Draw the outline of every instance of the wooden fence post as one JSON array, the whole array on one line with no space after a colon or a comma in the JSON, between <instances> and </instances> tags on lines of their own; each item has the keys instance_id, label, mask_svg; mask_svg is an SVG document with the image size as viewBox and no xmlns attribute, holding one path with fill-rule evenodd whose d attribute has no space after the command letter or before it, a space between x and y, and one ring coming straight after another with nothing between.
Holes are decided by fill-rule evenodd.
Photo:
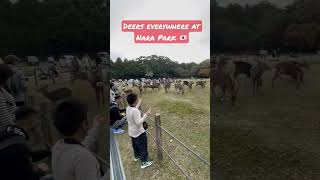
<instances>
[{"instance_id":1,"label":"wooden fence post","mask_svg":"<svg viewBox=\"0 0 320 180\"><path fill-rule=\"evenodd\" d=\"M161 128L158 126L161 126L160 114L158 113L156 113L155 116L155 122L156 136L157 152L157 156L159 161L163 160L163 156L162 143L162 135Z\"/></svg>"}]
</instances>

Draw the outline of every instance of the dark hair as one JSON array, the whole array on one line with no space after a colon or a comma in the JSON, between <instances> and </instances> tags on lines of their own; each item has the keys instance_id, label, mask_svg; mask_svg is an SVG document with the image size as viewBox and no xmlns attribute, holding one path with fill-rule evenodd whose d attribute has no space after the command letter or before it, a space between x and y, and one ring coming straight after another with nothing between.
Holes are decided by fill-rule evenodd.
<instances>
[{"instance_id":1,"label":"dark hair","mask_svg":"<svg viewBox=\"0 0 320 180\"><path fill-rule=\"evenodd\" d=\"M29 116L31 115L38 114L38 112L34 109L31 107L21 107L17 109L15 113L15 116L16 122L22 120L23 120Z\"/></svg>"},{"instance_id":2,"label":"dark hair","mask_svg":"<svg viewBox=\"0 0 320 180\"><path fill-rule=\"evenodd\" d=\"M19 58L17 56L13 55L7 55L6 58L5 56L3 60L5 64L12 64L13 65L17 63L15 62L19 61Z\"/></svg>"},{"instance_id":3,"label":"dark hair","mask_svg":"<svg viewBox=\"0 0 320 180\"><path fill-rule=\"evenodd\" d=\"M122 96L118 95L116 95L115 98L115 100L122 98Z\"/></svg>"},{"instance_id":4,"label":"dark hair","mask_svg":"<svg viewBox=\"0 0 320 180\"><path fill-rule=\"evenodd\" d=\"M127 102L130 104L128 105L133 105L137 99L137 94L133 93L131 93L127 95Z\"/></svg>"},{"instance_id":5,"label":"dark hair","mask_svg":"<svg viewBox=\"0 0 320 180\"><path fill-rule=\"evenodd\" d=\"M1 86L3 83L4 85L6 81L13 75L13 71L12 70L8 65L4 64L0 64L0 82Z\"/></svg>"},{"instance_id":6,"label":"dark hair","mask_svg":"<svg viewBox=\"0 0 320 180\"><path fill-rule=\"evenodd\" d=\"M81 126L83 122L87 121L87 115L88 109L87 105L78 100L74 99L68 99L58 104L53 114L54 125L59 132L63 135L66 136L70 136L74 134Z\"/></svg>"}]
</instances>

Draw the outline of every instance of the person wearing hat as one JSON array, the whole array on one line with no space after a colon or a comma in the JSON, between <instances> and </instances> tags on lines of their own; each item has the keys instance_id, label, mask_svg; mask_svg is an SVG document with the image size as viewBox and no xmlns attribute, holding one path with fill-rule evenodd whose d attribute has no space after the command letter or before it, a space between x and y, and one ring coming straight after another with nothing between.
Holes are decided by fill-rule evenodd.
<instances>
[{"instance_id":1,"label":"person wearing hat","mask_svg":"<svg viewBox=\"0 0 320 180\"><path fill-rule=\"evenodd\" d=\"M8 65L4 64L0 64L0 131L6 128L7 125L14 124L15 116L14 114L16 109L16 105L13 97L5 88L6 82L13 74L13 72L11 68Z\"/></svg>"},{"instance_id":2,"label":"person wearing hat","mask_svg":"<svg viewBox=\"0 0 320 180\"><path fill-rule=\"evenodd\" d=\"M120 134L124 132L123 127L127 122L126 117L123 115L126 110L124 109L120 109L119 107L119 103L122 97L118 95L116 95L114 100L110 103L110 127L112 128L112 132L115 134Z\"/></svg>"},{"instance_id":3,"label":"person wearing hat","mask_svg":"<svg viewBox=\"0 0 320 180\"><path fill-rule=\"evenodd\" d=\"M25 104L25 98L26 86L24 73L17 67L16 66L17 61L19 61L19 59L17 56L13 55L9 55L4 58L4 63L6 64L12 69L13 73L12 77L7 80L5 88L14 98L15 99L15 103L18 107L26 105Z\"/></svg>"}]
</instances>

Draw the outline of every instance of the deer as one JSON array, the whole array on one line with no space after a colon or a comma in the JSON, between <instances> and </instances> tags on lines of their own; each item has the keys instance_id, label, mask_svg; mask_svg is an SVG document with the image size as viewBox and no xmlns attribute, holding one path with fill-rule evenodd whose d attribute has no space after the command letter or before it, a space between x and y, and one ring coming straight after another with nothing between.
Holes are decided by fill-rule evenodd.
<instances>
[{"instance_id":1,"label":"deer","mask_svg":"<svg viewBox=\"0 0 320 180\"><path fill-rule=\"evenodd\" d=\"M165 82L164 87L166 93L166 95L171 86L171 83L169 82Z\"/></svg>"},{"instance_id":2,"label":"deer","mask_svg":"<svg viewBox=\"0 0 320 180\"><path fill-rule=\"evenodd\" d=\"M48 85L46 85L36 90L39 92L45 97L49 100L55 104L59 101L70 97L72 96L72 90L68 88L65 87L57 89L50 91L48 91Z\"/></svg>"},{"instance_id":3,"label":"deer","mask_svg":"<svg viewBox=\"0 0 320 180\"><path fill-rule=\"evenodd\" d=\"M233 62L235 66L234 78L236 78L241 74L245 74L247 78L250 78L252 65L249 63L242 61L235 61Z\"/></svg>"},{"instance_id":4,"label":"deer","mask_svg":"<svg viewBox=\"0 0 320 180\"><path fill-rule=\"evenodd\" d=\"M174 85L176 93L178 89L178 92L182 92L182 96L184 94L184 90L183 85L182 85L179 83L175 83Z\"/></svg>"},{"instance_id":5,"label":"deer","mask_svg":"<svg viewBox=\"0 0 320 180\"><path fill-rule=\"evenodd\" d=\"M301 67L297 63L291 62L281 62L277 64L276 63L274 75L272 79L272 88L274 88L274 81L281 75L285 75L289 76L296 81L296 88L298 89L300 86L301 82L303 82L304 73Z\"/></svg>"},{"instance_id":6,"label":"deer","mask_svg":"<svg viewBox=\"0 0 320 180\"><path fill-rule=\"evenodd\" d=\"M99 106L105 104L104 84L104 82L102 80L101 73L98 69L94 68L92 68L91 71L88 72L88 81L92 88L93 88L96 98L97 107L101 107Z\"/></svg>"},{"instance_id":7,"label":"deer","mask_svg":"<svg viewBox=\"0 0 320 180\"><path fill-rule=\"evenodd\" d=\"M192 89L192 85L195 83L192 81L190 81L188 86L189 88L190 91Z\"/></svg>"},{"instance_id":8,"label":"deer","mask_svg":"<svg viewBox=\"0 0 320 180\"><path fill-rule=\"evenodd\" d=\"M256 92L261 85L262 87L262 77L265 71L269 70L270 68L267 64L258 60L256 65L255 65L251 68L250 75L252 80L253 88L253 95L257 94L256 93Z\"/></svg>"},{"instance_id":9,"label":"deer","mask_svg":"<svg viewBox=\"0 0 320 180\"><path fill-rule=\"evenodd\" d=\"M203 88L205 88L206 84L206 82L204 81L197 81L195 87L200 86Z\"/></svg>"},{"instance_id":10,"label":"deer","mask_svg":"<svg viewBox=\"0 0 320 180\"><path fill-rule=\"evenodd\" d=\"M235 102L236 102L240 86L239 87L239 82L236 78L232 79L231 75L224 71L223 68L222 69L220 65L214 72L213 70L213 77L212 81L213 87L212 86L214 95L215 93L215 89L216 87L220 87L223 93L223 100L227 92L228 93L229 93L231 97L231 100L232 106L235 106Z\"/></svg>"}]
</instances>

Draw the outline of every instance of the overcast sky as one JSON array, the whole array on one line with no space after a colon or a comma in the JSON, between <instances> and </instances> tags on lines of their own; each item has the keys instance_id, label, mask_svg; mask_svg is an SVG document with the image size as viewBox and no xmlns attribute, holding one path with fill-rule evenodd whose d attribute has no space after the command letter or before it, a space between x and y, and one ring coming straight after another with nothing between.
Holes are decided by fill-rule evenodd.
<instances>
[{"instance_id":1,"label":"overcast sky","mask_svg":"<svg viewBox=\"0 0 320 180\"><path fill-rule=\"evenodd\" d=\"M111 0L110 15L111 13L110 22L110 34L111 32L110 41L110 49L111 59L114 60L118 57L132 59L142 56L146 56L154 54L164 56L166 56L175 61L182 62L194 62L198 63L210 57L210 0ZM124 20L202 20L203 32L189 32L189 44L138 44L134 43L134 32L121 32L121 21Z\"/></svg>"}]
</instances>

